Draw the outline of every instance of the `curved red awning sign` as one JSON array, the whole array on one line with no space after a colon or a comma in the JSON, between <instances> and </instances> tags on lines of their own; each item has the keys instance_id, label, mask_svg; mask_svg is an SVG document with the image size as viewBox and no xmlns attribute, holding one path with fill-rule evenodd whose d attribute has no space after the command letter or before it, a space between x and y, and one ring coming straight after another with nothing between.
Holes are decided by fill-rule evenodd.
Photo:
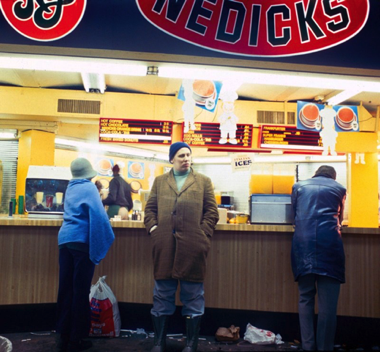
<instances>
[{"instance_id":1,"label":"curved red awning sign","mask_svg":"<svg viewBox=\"0 0 380 352\"><path fill-rule=\"evenodd\" d=\"M222 0L136 0L139 10L147 20L161 30L177 38L201 47L227 53L248 56L287 56L298 55L318 51L341 44L356 35L364 27L369 15L369 0Z\"/></svg>"}]
</instances>

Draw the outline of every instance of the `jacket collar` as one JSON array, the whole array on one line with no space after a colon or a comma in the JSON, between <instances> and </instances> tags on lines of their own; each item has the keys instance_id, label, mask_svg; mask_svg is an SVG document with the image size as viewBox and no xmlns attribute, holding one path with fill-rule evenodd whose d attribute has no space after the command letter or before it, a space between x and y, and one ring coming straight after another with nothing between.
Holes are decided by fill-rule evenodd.
<instances>
[{"instance_id":1,"label":"jacket collar","mask_svg":"<svg viewBox=\"0 0 380 352\"><path fill-rule=\"evenodd\" d=\"M333 179L333 177L328 174L321 173L321 174L315 175L311 178L323 177Z\"/></svg>"},{"instance_id":2,"label":"jacket collar","mask_svg":"<svg viewBox=\"0 0 380 352\"><path fill-rule=\"evenodd\" d=\"M178 191L177 186L174 175L173 169L168 172L167 179L167 181L169 185L177 195L180 195L182 193L194 183L196 179L196 175L195 171L191 168L190 171L189 175L188 175L184 184L181 189L181 191Z\"/></svg>"}]
</instances>

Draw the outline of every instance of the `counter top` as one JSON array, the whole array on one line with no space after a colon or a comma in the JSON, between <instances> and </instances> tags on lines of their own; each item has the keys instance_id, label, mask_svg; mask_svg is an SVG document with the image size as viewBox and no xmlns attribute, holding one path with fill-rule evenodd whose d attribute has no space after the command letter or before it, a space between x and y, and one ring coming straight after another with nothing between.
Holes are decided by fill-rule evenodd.
<instances>
[{"instance_id":1,"label":"counter top","mask_svg":"<svg viewBox=\"0 0 380 352\"><path fill-rule=\"evenodd\" d=\"M217 231L229 231L233 232L237 231L242 232L287 232L285 233L293 232L293 225L265 224L219 224L215 227ZM42 219L30 218L26 215L15 215L11 217L4 215L0 215L0 226L30 226L61 227L63 220L61 219ZM142 221L121 220L117 221L111 220L111 226L114 228L137 228L146 229ZM342 230L343 235L347 233L364 234L373 234L380 235L380 228L362 228L348 227L344 226Z\"/></svg>"}]
</instances>

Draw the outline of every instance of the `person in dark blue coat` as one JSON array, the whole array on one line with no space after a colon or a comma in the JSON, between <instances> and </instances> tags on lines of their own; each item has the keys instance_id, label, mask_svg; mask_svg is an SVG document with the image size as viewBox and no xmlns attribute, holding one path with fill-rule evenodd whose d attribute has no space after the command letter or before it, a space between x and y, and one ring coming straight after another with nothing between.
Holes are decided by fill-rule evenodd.
<instances>
[{"instance_id":1,"label":"person in dark blue coat","mask_svg":"<svg viewBox=\"0 0 380 352\"><path fill-rule=\"evenodd\" d=\"M330 166L324 165L319 167L314 176L310 179L296 183L292 190L292 204L294 212L295 230L292 245L291 260L294 277L299 287L299 316L301 332L302 348L309 351L315 350L324 351L330 351L334 349L334 342L336 327L336 316L337 306L340 289L340 285L345 282L345 257L341 233L341 227L343 216L344 204L346 196L346 189L336 181L336 170ZM316 292L318 295L318 321L315 337L314 328L314 309Z\"/></svg>"}]
</instances>

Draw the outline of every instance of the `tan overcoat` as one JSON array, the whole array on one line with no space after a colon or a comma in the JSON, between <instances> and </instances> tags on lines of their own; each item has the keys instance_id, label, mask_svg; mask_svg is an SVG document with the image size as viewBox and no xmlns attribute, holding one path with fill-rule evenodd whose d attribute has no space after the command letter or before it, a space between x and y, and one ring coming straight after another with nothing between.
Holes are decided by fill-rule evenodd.
<instances>
[{"instance_id":1,"label":"tan overcoat","mask_svg":"<svg viewBox=\"0 0 380 352\"><path fill-rule=\"evenodd\" d=\"M158 226L151 234L154 275L155 280L170 279L172 278L196 282L202 282L205 276L207 255L210 248L210 241L219 217L217 206L210 178L191 170L182 188L178 192L173 170L163 175L156 177L145 210L144 222L148 233L153 226Z\"/></svg>"}]
</instances>

